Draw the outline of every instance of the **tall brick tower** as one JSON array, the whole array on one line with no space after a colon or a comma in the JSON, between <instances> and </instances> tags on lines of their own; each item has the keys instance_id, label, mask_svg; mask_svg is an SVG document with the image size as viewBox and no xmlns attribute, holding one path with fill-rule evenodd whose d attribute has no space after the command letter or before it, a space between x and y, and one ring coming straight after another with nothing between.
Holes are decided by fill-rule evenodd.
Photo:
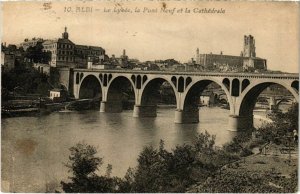
<instances>
[{"instance_id":1,"label":"tall brick tower","mask_svg":"<svg viewBox=\"0 0 300 194\"><path fill-rule=\"evenodd\" d=\"M200 64L200 57L199 48L197 48L196 53L196 63L199 64Z\"/></svg>"},{"instance_id":2,"label":"tall brick tower","mask_svg":"<svg viewBox=\"0 0 300 194\"><path fill-rule=\"evenodd\" d=\"M255 41L252 35L246 36L245 34L244 39L244 49L243 56L246 57L256 57L255 48Z\"/></svg>"}]
</instances>

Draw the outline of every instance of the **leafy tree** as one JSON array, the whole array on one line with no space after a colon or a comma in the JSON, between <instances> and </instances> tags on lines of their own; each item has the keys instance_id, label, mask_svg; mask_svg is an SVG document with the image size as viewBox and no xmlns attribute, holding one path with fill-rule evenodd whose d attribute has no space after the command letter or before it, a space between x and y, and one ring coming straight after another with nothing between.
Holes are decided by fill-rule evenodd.
<instances>
[{"instance_id":1,"label":"leafy tree","mask_svg":"<svg viewBox=\"0 0 300 194\"><path fill-rule=\"evenodd\" d=\"M128 168L128 169L124 177L120 182L119 187L119 191L126 193L128 193L132 191L134 189L132 188L135 180L134 181L135 177L134 179L135 174L135 170L132 168Z\"/></svg>"},{"instance_id":2,"label":"leafy tree","mask_svg":"<svg viewBox=\"0 0 300 194\"><path fill-rule=\"evenodd\" d=\"M218 160L218 152L214 150L215 136L209 135L206 131L206 133L198 135L195 142L191 145L184 144L184 145L177 146L170 152L164 148L164 143L162 140L160 143L159 149L155 149L151 146L145 147L138 158L138 165L132 176L131 189L132 192L184 192L188 186L200 181L204 181L206 178L217 170L218 166L223 161L216 161L216 163L212 163L213 160ZM226 158L225 154L222 159Z\"/></svg>"},{"instance_id":3,"label":"leafy tree","mask_svg":"<svg viewBox=\"0 0 300 194\"><path fill-rule=\"evenodd\" d=\"M143 149L138 159L138 166L135 175L135 181L133 185L133 188L135 192L156 192L160 190L160 180L162 180L161 173L165 170L164 168L164 164L162 158L161 159L157 150L155 150L152 146L148 146Z\"/></svg>"},{"instance_id":4,"label":"leafy tree","mask_svg":"<svg viewBox=\"0 0 300 194\"><path fill-rule=\"evenodd\" d=\"M95 156L97 152L94 146L88 145L84 143L79 143L75 146L70 148L71 153L69 157L69 161L66 165L69 169L72 174L72 176L68 178L72 181L67 183L61 180L62 189L66 192L70 192L74 193L81 192L89 193L98 192L116 192L118 183L121 180L117 178L109 178L110 172L107 174L108 176L99 176L95 173L103 163L103 159ZM111 167L109 167L110 171L111 171Z\"/></svg>"},{"instance_id":5,"label":"leafy tree","mask_svg":"<svg viewBox=\"0 0 300 194\"><path fill-rule=\"evenodd\" d=\"M8 90L9 91L13 91L17 87L22 87L25 93L37 93L41 95L47 95L48 97L48 90L52 88L51 87L48 83L48 81L49 77L45 74L43 74L39 73L36 69L32 68L26 68L28 69L23 68L25 69L12 69L11 71L7 72L1 72L2 83L2 87Z\"/></svg>"},{"instance_id":6,"label":"leafy tree","mask_svg":"<svg viewBox=\"0 0 300 194\"><path fill-rule=\"evenodd\" d=\"M277 137L282 137L288 135L288 133L290 133L294 130L298 131L298 118L299 116L298 103L294 103L289 109L286 113L278 112L276 112L270 115L271 120L272 119L273 123L271 123L265 126L258 129L259 134L260 134L265 141L269 142L271 141L279 144L282 143L281 139Z\"/></svg>"},{"instance_id":7,"label":"leafy tree","mask_svg":"<svg viewBox=\"0 0 300 194\"><path fill-rule=\"evenodd\" d=\"M194 144L196 151L203 153L209 153L213 152L215 143L215 140L216 136L211 136L206 130L204 134L202 133L198 134L198 135Z\"/></svg>"},{"instance_id":8,"label":"leafy tree","mask_svg":"<svg viewBox=\"0 0 300 194\"><path fill-rule=\"evenodd\" d=\"M223 146L224 151L225 151L232 154L236 154L242 157L247 156L252 154L251 150L249 148L249 143L251 139L251 133L253 133L249 130L250 131L247 131L240 133L235 137L234 137L232 141L228 143Z\"/></svg>"},{"instance_id":9,"label":"leafy tree","mask_svg":"<svg viewBox=\"0 0 300 194\"><path fill-rule=\"evenodd\" d=\"M45 52L43 51L43 47L42 43L39 43L35 46L30 46L26 51L24 55L24 56L32 61L32 62L37 63L48 63L51 59L51 52Z\"/></svg>"}]
</instances>

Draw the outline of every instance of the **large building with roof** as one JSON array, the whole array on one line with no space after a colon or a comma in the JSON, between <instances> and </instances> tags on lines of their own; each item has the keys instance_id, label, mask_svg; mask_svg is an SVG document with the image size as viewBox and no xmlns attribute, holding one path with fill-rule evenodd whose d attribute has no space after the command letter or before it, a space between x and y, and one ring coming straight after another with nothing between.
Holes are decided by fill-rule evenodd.
<instances>
[{"instance_id":1,"label":"large building with roof","mask_svg":"<svg viewBox=\"0 0 300 194\"><path fill-rule=\"evenodd\" d=\"M267 63L266 59L261 59L263 58L256 57L255 48L255 41L253 37L254 36L248 35L250 36L244 36L244 49L239 56L225 55L224 56L222 52L219 54L201 54L199 53L199 49L197 49L196 54L196 64L200 65L201 66L206 70L211 71L215 70L218 71L225 71L223 72L229 71L234 72L249 71L251 72L256 71L263 71L267 70Z\"/></svg>"},{"instance_id":2,"label":"large building with roof","mask_svg":"<svg viewBox=\"0 0 300 194\"><path fill-rule=\"evenodd\" d=\"M43 39L41 38L33 38L30 40L26 38L24 41L25 42L20 43L20 48L21 46L24 50L25 52L29 47L33 47L37 45L38 44L43 42Z\"/></svg>"},{"instance_id":3,"label":"large building with roof","mask_svg":"<svg viewBox=\"0 0 300 194\"><path fill-rule=\"evenodd\" d=\"M88 57L98 58L100 61L105 59L105 51L103 48L94 46L78 45L74 43L69 39L69 35L67 31L67 28L65 26L65 30L63 34L62 32L62 38L60 38L52 40L47 40L43 42L43 50L46 51L50 51L51 53L51 57L50 66L56 67L85 68L87 67L88 59Z\"/></svg>"}]
</instances>

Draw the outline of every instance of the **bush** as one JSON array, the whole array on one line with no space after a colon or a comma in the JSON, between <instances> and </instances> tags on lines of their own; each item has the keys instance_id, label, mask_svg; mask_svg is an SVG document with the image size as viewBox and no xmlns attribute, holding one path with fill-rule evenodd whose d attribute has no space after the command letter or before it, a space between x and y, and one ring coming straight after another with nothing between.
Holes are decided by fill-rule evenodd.
<instances>
[{"instance_id":1,"label":"bush","mask_svg":"<svg viewBox=\"0 0 300 194\"><path fill-rule=\"evenodd\" d=\"M208 179L198 187L197 192L205 193L266 193L275 192L279 193L280 192L294 192L296 191L295 187L291 188L287 185L287 187L281 187L284 185L279 183L279 187L274 186L269 183L276 180L269 176L264 175L260 173L247 171L238 171L232 170L225 173L223 173L217 176L212 177ZM284 183L290 179L282 178Z\"/></svg>"}]
</instances>

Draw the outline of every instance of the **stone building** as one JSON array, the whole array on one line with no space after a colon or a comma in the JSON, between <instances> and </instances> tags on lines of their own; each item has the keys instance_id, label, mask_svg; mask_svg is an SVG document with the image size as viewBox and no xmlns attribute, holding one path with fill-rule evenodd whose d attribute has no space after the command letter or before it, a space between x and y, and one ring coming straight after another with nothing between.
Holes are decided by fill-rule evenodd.
<instances>
[{"instance_id":1,"label":"stone building","mask_svg":"<svg viewBox=\"0 0 300 194\"><path fill-rule=\"evenodd\" d=\"M215 94L211 91L203 91L200 96L200 100L199 104L202 106L210 106L215 104L216 98Z\"/></svg>"},{"instance_id":2,"label":"stone building","mask_svg":"<svg viewBox=\"0 0 300 194\"><path fill-rule=\"evenodd\" d=\"M74 56L75 61L74 61L78 68L87 68L88 61L89 57L91 58L95 58L99 63L103 63L105 59L105 51L103 48L94 46L79 45L75 45L75 51Z\"/></svg>"},{"instance_id":3,"label":"stone building","mask_svg":"<svg viewBox=\"0 0 300 194\"><path fill-rule=\"evenodd\" d=\"M48 64L39 63L35 63L34 62L33 67L39 71L41 73L43 73L47 75L50 75L50 65Z\"/></svg>"},{"instance_id":4,"label":"stone building","mask_svg":"<svg viewBox=\"0 0 300 194\"><path fill-rule=\"evenodd\" d=\"M255 40L253 36L249 35L250 36L244 36L244 50L242 54L243 58L243 69L246 71L266 70L267 70L267 64L266 59L261 59L263 58L256 57L255 46Z\"/></svg>"},{"instance_id":5,"label":"stone building","mask_svg":"<svg viewBox=\"0 0 300 194\"><path fill-rule=\"evenodd\" d=\"M8 71L15 68L20 62L24 60L23 55L23 49L17 48L17 46L15 45L9 44L7 47L5 42L3 45L1 42L1 66L3 71Z\"/></svg>"},{"instance_id":6,"label":"stone building","mask_svg":"<svg viewBox=\"0 0 300 194\"><path fill-rule=\"evenodd\" d=\"M33 47L37 45L38 44L43 42L43 39L41 38L33 38L30 40L26 38L24 41L25 42L20 43L20 47L24 47L23 48L25 52L29 47Z\"/></svg>"},{"instance_id":7,"label":"stone building","mask_svg":"<svg viewBox=\"0 0 300 194\"><path fill-rule=\"evenodd\" d=\"M1 51L1 66L3 69L1 70L5 71L8 71L14 68L15 66L15 55L12 53Z\"/></svg>"},{"instance_id":8,"label":"stone building","mask_svg":"<svg viewBox=\"0 0 300 194\"><path fill-rule=\"evenodd\" d=\"M128 68L132 69L135 63L135 62L130 60L129 58L126 54L126 50L124 48L123 50L123 54L119 57L114 56L116 55L112 55L112 56L109 60L110 64L117 67L118 68Z\"/></svg>"},{"instance_id":9,"label":"stone building","mask_svg":"<svg viewBox=\"0 0 300 194\"><path fill-rule=\"evenodd\" d=\"M62 38L51 40L47 40L43 43L44 51L50 51L52 55L51 58L50 65L54 67L58 67L81 68L87 68L88 58L89 57L96 57L100 60L105 60L105 51L103 48L94 46L81 45L77 45L74 43L69 39L69 35L67 31L67 28L65 26L65 31L62 35Z\"/></svg>"},{"instance_id":10,"label":"stone building","mask_svg":"<svg viewBox=\"0 0 300 194\"><path fill-rule=\"evenodd\" d=\"M75 44L71 41L68 38L67 28L65 28L65 32L62 34L62 38L51 40L46 40L43 44L43 51L47 52L48 51L52 52L51 53L51 57L50 66L57 67L73 67L75 66L74 59L74 50Z\"/></svg>"},{"instance_id":11,"label":"stone building","mask_svg":"<svg viewBox=\"0 0 300 194\"><path fill-rule=\"evenodd\" d=\"M234 72L249 71L253 72L254 71L262 71L267 70L267 64L266 59L261 59L263 58L256 57L255 48L255 41L253 37L254 36L248 35L250 36L244 36L244 49L239 56L225 55L224 56L222 51L220 54L212 54L214 53L206 54L201 54L199 53L199 49L197 47L196 54L196 64L203 66L205 70L214 71L212 70L228 72L226 71Z\"/></svg>"}]
</instances>

